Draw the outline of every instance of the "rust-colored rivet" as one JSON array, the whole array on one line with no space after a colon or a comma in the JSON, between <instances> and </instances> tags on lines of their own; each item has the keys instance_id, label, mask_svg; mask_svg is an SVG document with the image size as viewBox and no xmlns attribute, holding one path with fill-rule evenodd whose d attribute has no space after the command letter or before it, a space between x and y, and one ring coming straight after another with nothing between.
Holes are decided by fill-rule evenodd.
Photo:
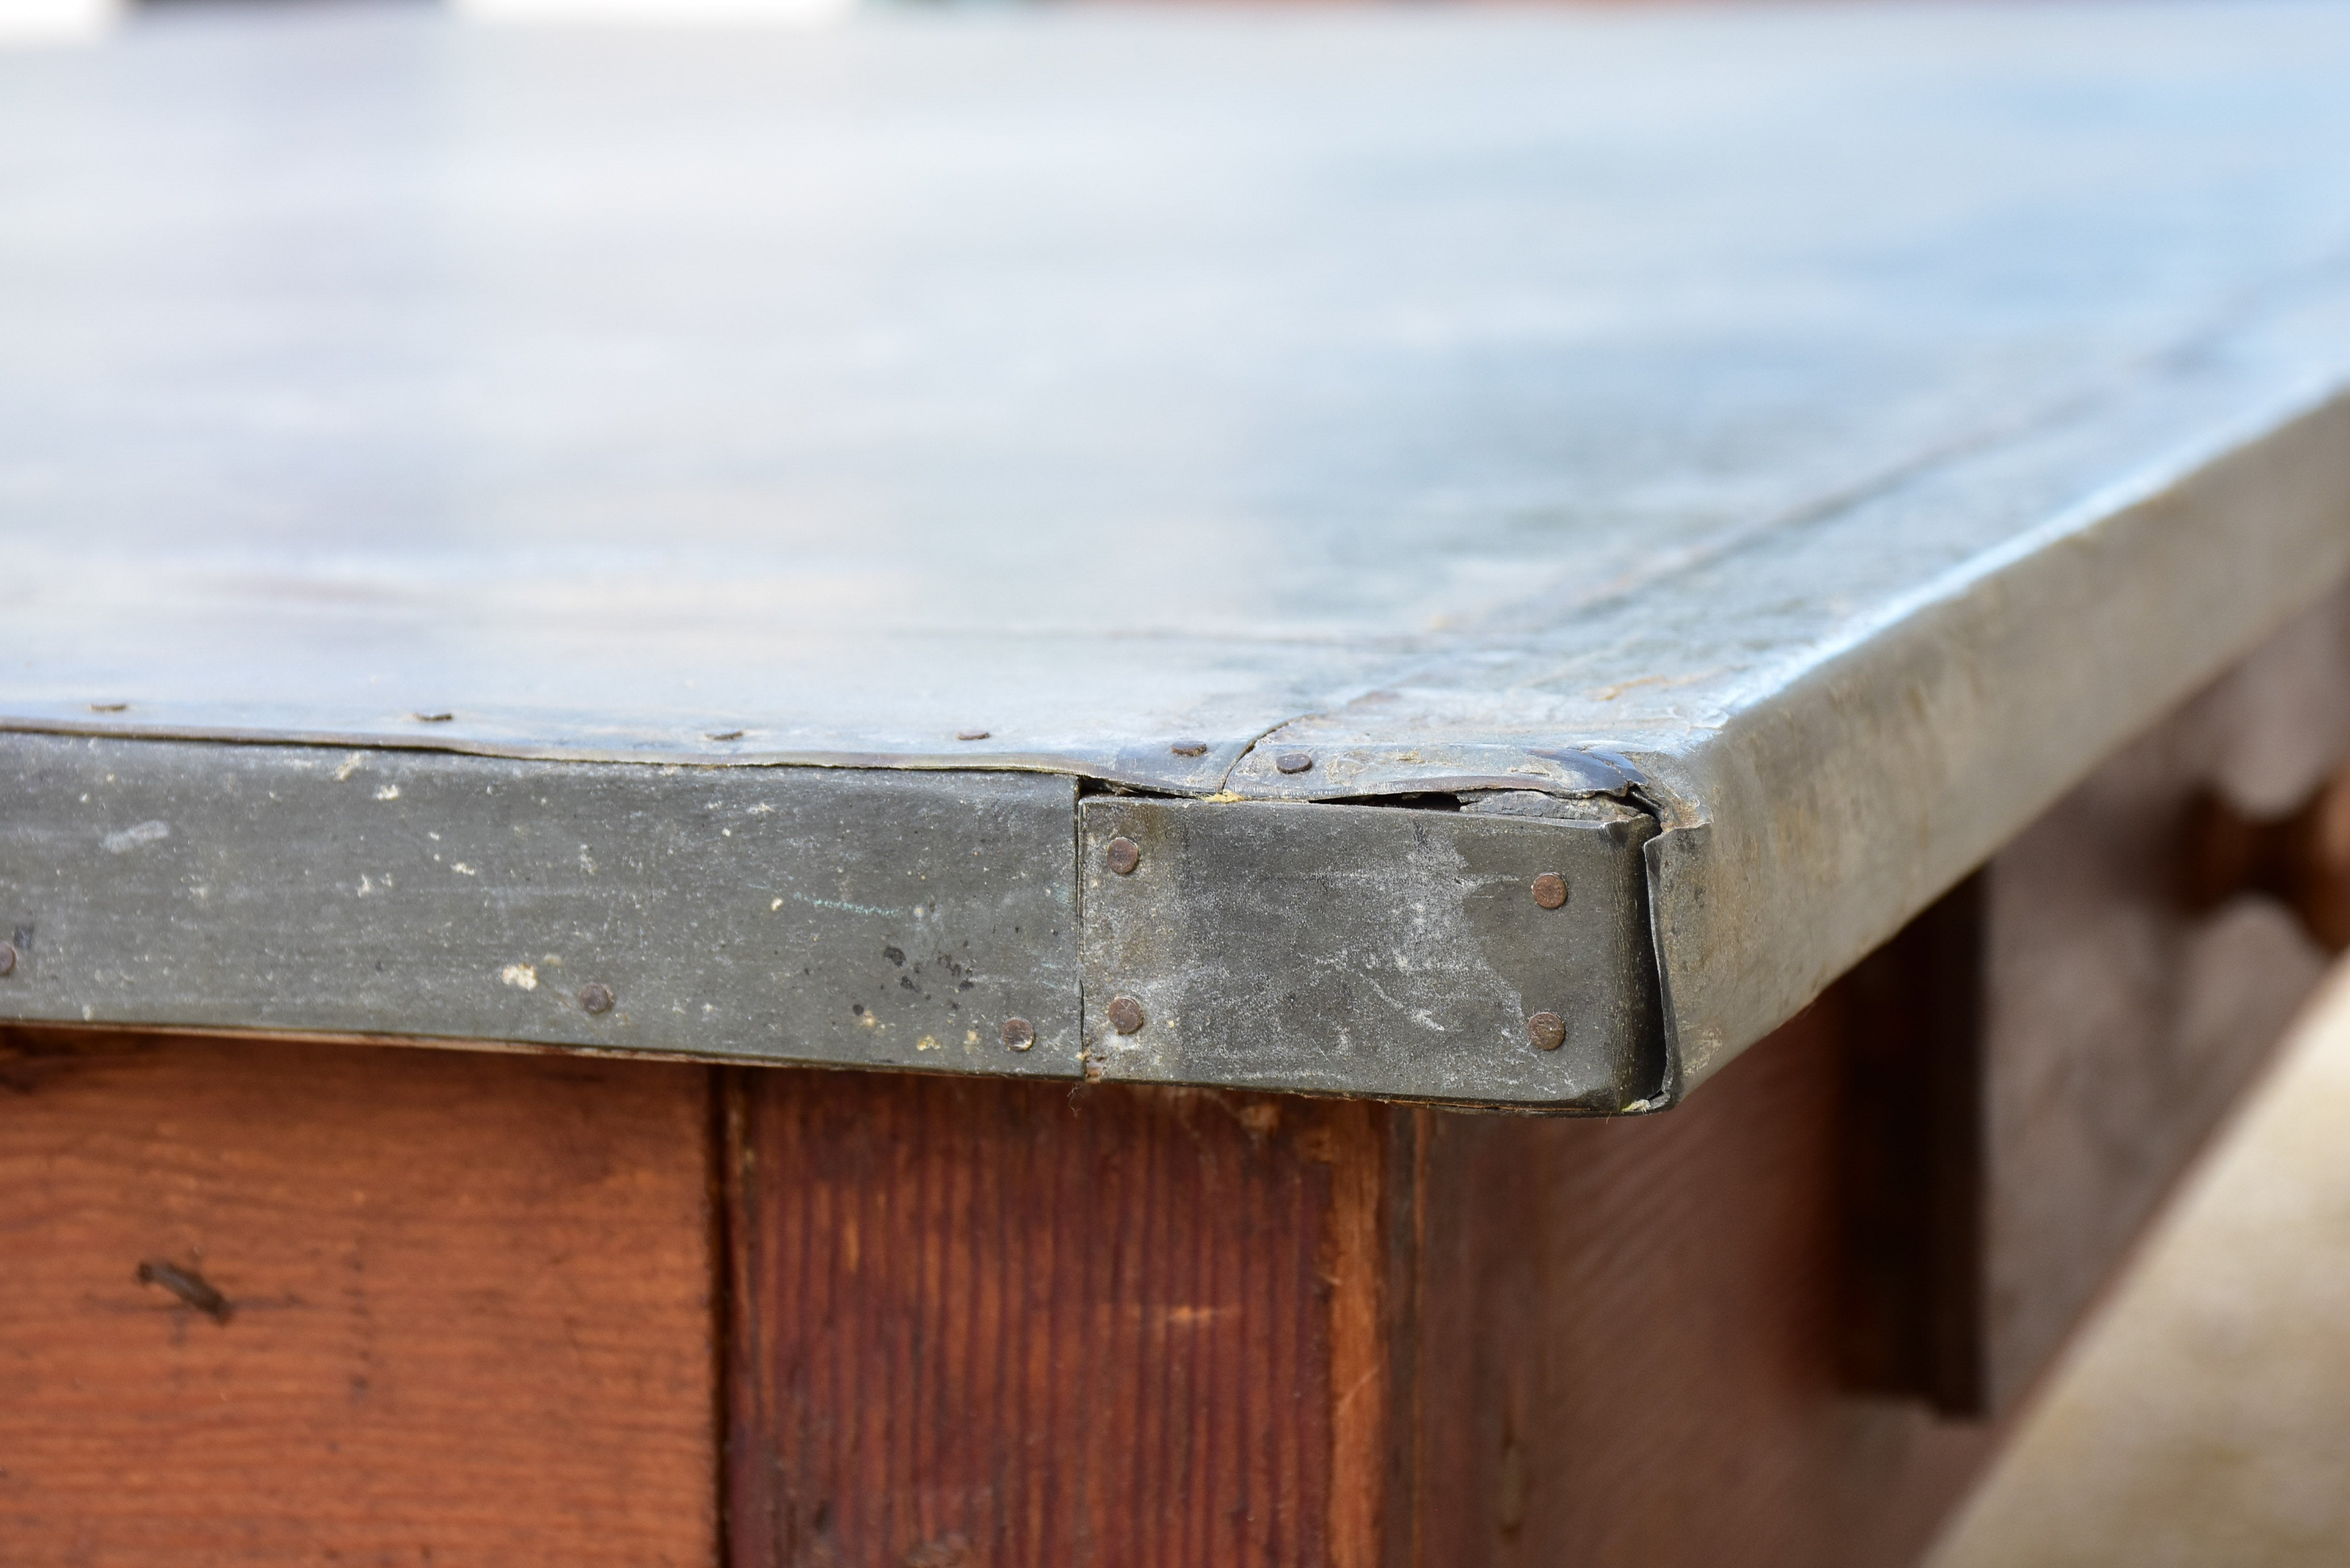
<instances>
[{"instance_id":1,"label":"rust-colored rivet","mask_svg":"<svg viewBox=\"0 0 2350 1568\"><path fill-rule=\"evenodd\" d=\"M1122 1035L1133 1034L1143 1027L1144 1017L1140 1004L1132 996L1121 994L1113 998L1107 1005L1107 1015L1117 1033Z\"/></svg>"},{"instance_id":2,"label":"rust-colored rivet","mask_svg":"<svg viewBox=\"0 0 2350 1568\"><path fill-rule=\"evenodd\" d=\"M991 732L985 729L975 728L958 731L955 737L958 741L968 742L984 740L990 738Z\"/></svg>"},{"instance_id":3,"label":"rust-colored rivet","mask_svg":"<svg viewBox=\"0 0 2350 1568\"><path fill-rule=\"evenodd\" d=\"M1301 774L1310 770L1314 765L1314 760L1310 754L1303 752L1285 752L1278 754L1275 759L1276 769L1282 774Z\"/></svg>"},{"instance_id":4,"label":"rust-colored rivet","mask_svg":"<svg viewBox=\"0 0 2350 1568\"><path fill-rule=\"evenodd\" d=\"M603 983L591 981L582 987L578 993L578 1002L583 1010L591 1014L602 1014L610 1011L615 1004L616 998L611 989Z\"/></svg>"},{"instance_id":5,"label":"rust-colored rivet","mask_svg":"<svg viewBox=\"0 0 2350 1568\"><path fill-rule=\"evenodd\" d=\"M1105 856L1107 866L1115 873L1121 876L1130 875L1138 867L1140 856L1139 846L1129 838L1121 836L1113 838L1107 846Z\"/></svg>"},{"instance_id":6,"label":"rust-colored rivet","mask_svg":"<svg viewBox=\"0 0 2350 1568\"><path fill-rule=\"evenodd\" d=\"M1536 877L1532 882L1532 894L1538 906L1545 909L1556 909L1563 907L1567 900L1568 893L1566 883L1563 877L1555 873L1544 873Z\"/></svg>"},{"instance_id":7,"label":"rust-colored rivet","mask_svg":"<svg viewBox=\"0 0 2350 1568\"><path fill-rule=\"evenodd\" d=\"M17 950L11 943L0 942L0 977L5 977L13 973L17 962Z\"/></svg>"},{"instance_id":8,"label":"rust-colored rivet","mask_svg":"<svg viewBox=\"0 0 2350 1568\"><path fill-rule=\"evenodd\" d=\"M1001 1033L1003 1044L1014 1051L1025 1052L1035 1044L1035 1029L1031 1021L1019 1017L1012 1017L1003 1022Z\"/></svg>"},{"instance_id":9,"label":"rust-colored rivet","mask_svg":"<svg viewBox=\"0 0 2350 1568\"><path fill-rule=\"evenodd\" d=\"M1205 754L1209 748L1206 742L1187 738L1174 742L1170 748L1172 754L1182 757L1196 757Z\"/></svg>"},{"instance_id":10,"label":"rust-colored rivet","mask_svg":"<svg viewBox=\"0 0 2350 1568\"><path fill-rule=\"evenodd\" d=\"M1559 1015L1547 1012L1538 1012L1528 1018L1528 1033L1531 1042L1537 1047L1545 1051L1556 1050L1563 1044L1565 1035L1565 1026Z\"/></svg>"}]
</instances>

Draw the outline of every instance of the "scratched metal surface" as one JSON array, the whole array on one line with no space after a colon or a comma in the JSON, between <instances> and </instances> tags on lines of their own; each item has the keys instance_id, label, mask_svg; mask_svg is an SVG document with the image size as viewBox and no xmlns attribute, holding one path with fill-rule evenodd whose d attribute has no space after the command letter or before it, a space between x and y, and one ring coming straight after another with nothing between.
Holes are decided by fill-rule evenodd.
<instances>
[{"instance_id":1,"label":"scratched metal surface","mask_svg":"<svg viewBox=\"0 0 2350 1568\"><path fill-rule=\"evenodd\" d=\"M825 34L471 31L422 10L171 10L102 47L0 56L0 725L435 748L550 759L1042 769L1187 794L1317 799L1513 784L1569 794L1614 783L1592 749L1630 758L1667 829L1648 849L1679 1092L1777 1022L2116 748L2350 570L2350 9L2311 5L1609 12L1018 12L878 16Z\"/></svg>"},{"instance_id":2,"label":"scratched metal surface","mask_svg":"<svg viewBox=\"0 0 2350 1568\"><path fill-rule=\"evenodd\" d=\"M1302 803L1219 804L1099 795L1080 804L1087 1053L1107 1077L1216 1083L1430 1100L1468 1097L1527 1106L1607 1113L1646 1108L1664 1096L1662 1053L1626 1047L1659 1042L1639 847L1655 830L1652 817L1613 801L1594 803L1583 819ZM1529 894L1534 877L1558 877L1565 901L1547 909ZM1530 1043L1529 1018L1558 1019L1563 1036L1542 1049ZM1108 863L1107 846L1121 836L1139 853L1123 874ZM1142 1026L1122 1032L1112 1003L1130 999Z\"/></svg>"},{"instance_id":3,"label":"scratched metal surface","mask_svg":"<svg viewBox=\"0 0 2350 1568\"><path fill-rule=\"evenodd\" d=\"M1073 1078L1082 1071L1071 817L1076 785L1062 776L973 773L945 781L878 770L795 772L571 765L425 753L15 736L5 753L13 800L0 815L0 937L16 953L0 984L0 1017L65 1022L420 1035L700 1056ZM1023 1050L1007 1046L1003 1025L1016 1017L1030 1025Z\"/></svg>"}]
</instances>

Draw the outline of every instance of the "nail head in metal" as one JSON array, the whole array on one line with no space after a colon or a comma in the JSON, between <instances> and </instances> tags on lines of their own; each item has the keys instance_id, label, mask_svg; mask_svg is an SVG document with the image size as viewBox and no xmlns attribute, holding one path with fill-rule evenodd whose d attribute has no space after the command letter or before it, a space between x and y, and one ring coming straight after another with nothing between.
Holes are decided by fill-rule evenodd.
<instances>
[{"instance_id":1,"label":"nail head in metal","mask_svg":"<svg viewBox=\"0 0 2350 1568\"><path fill-rule=\"evenodd\" d=\"M1196 757L1205 754L1209 748L1206 742L1187 738L1177 741L1170 745L1170 750L1172 754L1182 757Z\"/></svg>"},{"instance_id":2,"label":"nail head in metal","mask_svg":"<svg viewBox=\"0 0 2350 1568\"><path fill-rule=\"evenodd\" d=\"M1001 1035L1003 1044L1015 1052L1024 1052L1032 1048L1035 1042L1035 1029L1031 1021L1019 1017L1006 1019L1002 1026Z\"/></svg>"},{"instance_id":3,"label":"nail head in metal","mask_svg":"<svg viewBox=\"0 0 2350 1568\"><path fill-rule=\"evenodd\" d=\"M1301 774L1310 770L1314 765L1314 759L1309 753L1299 752L1285 752L1278 754L1275 759L1276 770L1284 774Z\"/></svg>"},{"instance_id":4,"label":"nail head in metal","mask_svg":"<svg viewBox=\"0 0 2350 1568\"><path fill-rule=\"evenodd\" d=\"M1531 890L1534 900L1544 909L1558 909L1567 902L1568 891L1565 878L1555 873L1543 873L1533 880Z\"/></svg>"},{"instance_id":5,"label":"nail head in metal","mask_svg":"<svg viewBox=\"0 0 2350 1568\"><path fill-rule=\"evenodd\" d=\"M1565 1026L1560 1016L1551 1012L1538 1012L1529 1017L1527 1025L1529 1038L1535 1046L1545 1051L1555 1051L1563 1044L1565 1035Z\"/></svg>"},{"instance_id":6,"label":"nail head in metal","mask_svg":"<svg viewBox=\"0 0 2350 1568\"><path fill-rule=\"evenodd\" d=\"M13 944L0 941L0 978L12 974L16 965L18 954Z\"/></svg>"},{"instance_id":7,"label":"nail head in metal","mask_svg":"<svg viewBox=\"0 0 2350 1568\"><path fill-rule=\"evenodd\" d=\"M611 1011L617 999L612 990L601 982L591 981L581 988L578 993L578 1002L583 1010L591 1014L602 1014Z\"/></svg>"},{"instance_id":8,"label":"nail head in metal","mask_svg":"<svg viewBox=\"0 0 2350 1568\"><path fill-rule=\"evenodd\" d=\"M974 728L957 731L955 738L959 741L969 742L989 739L992 732L985 729Z\"/></svg>"},{"instance_id":9,"label":"nail head in metal","mask_svg":"<svg viewBox=\"0 0 2350 1568\"><path fill-rule=\"evenodd\" d=\"M1107 1005L1107 1015L1117 1033L1122 1035L1133 1034L1142 1028L1144 1022L1143 1012L1138 1001L1131 996L1120 994L1113 998Z\"/></svg>"},{"instance_id":10,"label":"nail head in metal","mask_svg":"<svg viewBox=\"0 0 2350 1568\"><path fill-rule=\"evenodd\" d=\"M1132 840L1122 836L1112 838L1106 847L1105 857L1109 869L1120 876L1130 875L1138 867L1140 856L1139 846Z\"/></svg>"}]
</instances>

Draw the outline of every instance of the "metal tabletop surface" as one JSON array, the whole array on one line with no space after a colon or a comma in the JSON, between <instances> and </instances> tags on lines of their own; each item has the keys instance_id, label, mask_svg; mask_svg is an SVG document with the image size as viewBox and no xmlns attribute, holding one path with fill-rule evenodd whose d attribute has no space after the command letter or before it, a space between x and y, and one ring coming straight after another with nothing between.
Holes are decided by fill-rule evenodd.
<instances>
[{"instance_id":1,"label":"metal tabletop surface","mask_svg":"<svg viewBox=\"0 0 2350 1568\"><path fill-rule=\"evenodd\" d=\"M16 936L0 1016L474 1039L718 1057L1184 1082L1608 1111L1666 1106L1797 1008L2113 751L2350 570L2350 7L2261 4L1559 11L1009 9L875 12L824 31L481 27L411 5L157 7L101 46L0 51L0 937ZM1526 893L1542 873L1573 888L1563 910Z\"/></svg>"}]
</instances>

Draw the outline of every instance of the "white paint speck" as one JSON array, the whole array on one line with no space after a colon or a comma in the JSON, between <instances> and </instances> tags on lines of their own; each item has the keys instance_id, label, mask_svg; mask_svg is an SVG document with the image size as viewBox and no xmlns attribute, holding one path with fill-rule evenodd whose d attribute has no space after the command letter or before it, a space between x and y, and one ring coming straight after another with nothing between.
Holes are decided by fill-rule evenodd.
<instances>
[{"instance_id":1,"label":"white paint speck","mask_svg":"<svg viewBox=\"0 0 2350 1568\"><path fill-rule=\"evenodd\" d=\"M380 786L374 793L374 798L379 801L389 801L400 798L401 791L395 783Z\"/></svg>"},{"instance_id":2,"label":"white paint speck","mask_svg":"<svg viewBox=\"0 0 2350 1568\"><path fill-rule=\"evenodd\" d=\"M457 873L470 877L478 876L478 871L464 862L456 862L452 864L452 870Z\"/></svg>"},{"instance_id":3,"label":"white paint speck","mask_svg":"<svg viewBox=\"0 0 2350 1568\"><path fill-rule=\"evenodd\" d=\"M366 756L366 753L352 753L341 763L333 774L334 779L338 782L347 781L351 774L361 765Z\"/></svg>"},{"instance_id":4,"label":"white paint speck","mask_svg":"<svg viewBox=\"0 0 2350 1568\"><path fill-rule=\"evenodd\" d=\"M771 912L780 910L785 900L779 897L771 901Z\"/></svg>"},{"instance_id":5,"label":"white paint speck","mask_svg":"<svg viewBox=\"0 0 2350 1568\"><path fill-rule=\"evenodd\" d=\"M539 982L535 968L527 964L515 963L504 966L500 972L500 979L504 984L525 991L536 991Z\"/></svg>"},{"instance_id":6,"label":"white paint speck","mask_svg":"<svg viewBox=\"0 0 2350 1568\"><path fill-rule=\"evenodd\" d=\"M172 832L169 823L154 819L106 836L102 842L104 849L116 854L123 854L144 846L167 839Z\"/></svg>"}]
</instances>

